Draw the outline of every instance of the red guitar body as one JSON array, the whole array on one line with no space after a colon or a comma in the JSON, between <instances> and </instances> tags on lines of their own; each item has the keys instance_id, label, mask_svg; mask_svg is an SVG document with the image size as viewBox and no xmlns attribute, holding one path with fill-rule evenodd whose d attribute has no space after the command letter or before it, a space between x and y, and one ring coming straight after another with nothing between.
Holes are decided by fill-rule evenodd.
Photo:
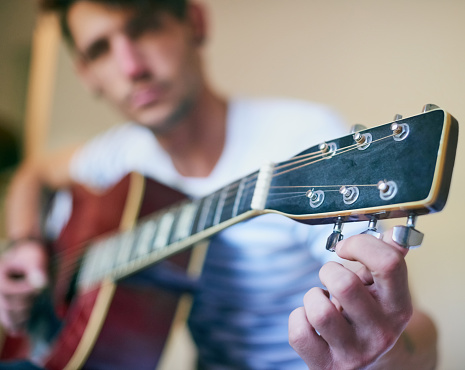
<instances>
[{"instance_id":1,"label":"red guitar body","mask_svg":"<svg viewBox=\"0 0 465 370\"><path fill-rule=\"evenodd\" d=\"M184 198L182 194L158 183L134 174L127 176L116 186L103 194L93 194L77 186L73 191L73 210L71 218L58 240L54 245L52 259L60 255L56 268L56 274L53 298L53 306L63 324L52 344L51 351L40 366L53 370L86 368L91 369L154 369L157 365L169 334L181 293L149 284L133 284L130 277L117 284L109 280L87 291L79 292L69 301L67 296L75 271L66 266L76 265L83 253L83 246L89 241L109 232L120 230L122 221L130 224L141 218ZM25 354L24 341L7 337L3 348L2 359L11 359ZM152 268L162 268L168 264L185 270L189 262L190 252L183 252Z\"/></svg>"}]
</instances>

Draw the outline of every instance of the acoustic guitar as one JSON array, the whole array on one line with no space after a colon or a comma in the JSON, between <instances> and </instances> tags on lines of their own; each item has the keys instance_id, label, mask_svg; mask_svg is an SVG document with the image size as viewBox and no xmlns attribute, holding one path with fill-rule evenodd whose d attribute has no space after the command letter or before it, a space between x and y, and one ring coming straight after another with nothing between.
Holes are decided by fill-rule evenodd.
<instances>
[{"instance_id":1,"label":"acoustic guitar","mask_svg":"<svg viewBox=\"0 0 465 370\"><path fill-rule=\"evenodd\" d=\"M334 223L334 230L328 239L327 249L332 250L342 237L341 229L344 222L369 221L368 233L376 234L376 221L389 218L408 217L407 226L399 228L395 236L399 244L409 247L421 243L421 237L414 227L414 217L442 210L447 200L454 162L458 135L458 123L451 115L433 105L427 105L423 113L407 118L398 117L395 121L374 128L366 129L314 146L283 162L266 164L259 170L226 186L201 199L188 199L182 194L166 186L136 174L129 174L116 186L103 194L94 194L81 187L73 188L73 214L52 249L54 284L38 300L34 313L30 341L44 343L47 350L39 364L47 369L154 369L159 361L182 292L173 291L169 279L163 279L164 270L187 268L190 258L190 247L232 225L247 219L269 213L276 213L310 225ZM24 341L7 337L3 349L3 359L37 356L25 350ZM159 269L159 284L132 284L135 279L148 268Z\"/></svg>"}]
</instances>

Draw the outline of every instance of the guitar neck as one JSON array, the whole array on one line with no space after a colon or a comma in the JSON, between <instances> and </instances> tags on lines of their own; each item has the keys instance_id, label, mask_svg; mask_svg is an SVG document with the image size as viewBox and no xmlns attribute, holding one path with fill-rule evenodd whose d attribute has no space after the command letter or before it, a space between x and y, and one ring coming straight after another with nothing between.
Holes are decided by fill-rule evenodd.
<instances>
[{"instance_id":1,"label":"guitar neck","mask_svg":"<svg viewBox=\"0 0 465 370\"><path fill-rule=\"evenodd\" d=\"M201 199L182 202L148 217L132 230L97 241L85 255L78 281L81 286L88 287L107 278L118 280L172 255L236 223L263 213L276 213L307 223L312 224L380 219L419 215L440 211L446 203L454 163L458 134L458 122L451 116L439 108L421 114L345 136L310 148L290 159L275 165L267 164L257 171Z\"/></svg>"},{"instance_id":2,"label":"guitar neck","mask_svg":"<svg viewBox=\"0 0 465 370\"><path fill-rule=\"evenodd\" d=\"M199 242L232 225L257 215L259 211L253 209L257 203L257 197L264 197L263 188L256 186L259 173L255 172L234 182L203 198L182 201L168 208L157 212L141 220L136 227L130 230L101 238L89 246L85 255L79 272L78 283L81 288L88 288L106 279L119 280L173 255ZM257 188L263 190L257 192Z\"/></svg>"}]
</instances>

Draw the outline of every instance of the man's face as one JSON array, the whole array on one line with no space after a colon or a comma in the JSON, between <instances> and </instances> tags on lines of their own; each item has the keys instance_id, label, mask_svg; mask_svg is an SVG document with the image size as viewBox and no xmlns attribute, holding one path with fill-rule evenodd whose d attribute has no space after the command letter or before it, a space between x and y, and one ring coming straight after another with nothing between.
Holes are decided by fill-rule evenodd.
<instances>
[{"instance_id":1,"label":"man's face","mask_svg":"<svg viewBox=\"0 0 465 370\"><path fill-rule=\"evenodd\" d=\"M203 85L203 78L201 70L199 53L193 25L187 21L183 22L166 13L141 14L125 9L111 7L89 1L80 1L73 5L68 14L68 22L77 52L77 64L80 75L91 89L103 96L120 109L128 118L151 128L156 132L164 132L181 120L193 105Z\"/></svg>"}]
</instances>

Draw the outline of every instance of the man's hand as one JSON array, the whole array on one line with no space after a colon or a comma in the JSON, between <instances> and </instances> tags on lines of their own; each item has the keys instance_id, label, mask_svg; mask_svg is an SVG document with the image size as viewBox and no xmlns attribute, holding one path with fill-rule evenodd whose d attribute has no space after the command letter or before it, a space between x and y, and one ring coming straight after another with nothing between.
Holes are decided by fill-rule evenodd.
<instances>
[{"instance_id":1,"label":"man's hand","mask_svg":"<svg viewBox=\"0 0 465 370\"><path fill-rule=\"evenodd\" d=\"M25 326L30 315L32 304L34 299L47 284L47 272L48 256L42 245L37 241L31 241L27 240L19 243L5 253L0 260L0 321L4 328L12 335L18 334Z\"/></svg>"},{"instance_id":2,"label":"man's hand","mask_svg":"<svg viewBox=\"0 0 465 370\"><path fill-rule=\"evenodd\" d=\"M311 369L361 369L375 362L393 347L408 323L413 311L408 284L407 269L404 258L408 251L393 242L389 231L381 241L370 235L358 235L339 242L335 251L341 258L360 262L363 266L355 273L335 262L326 263L320 271L320 279L327 290L316 288L309 290L304 298L304 306L292 312L289 321L289 339L291 345Z\"/></svg>"}]
</instances>

